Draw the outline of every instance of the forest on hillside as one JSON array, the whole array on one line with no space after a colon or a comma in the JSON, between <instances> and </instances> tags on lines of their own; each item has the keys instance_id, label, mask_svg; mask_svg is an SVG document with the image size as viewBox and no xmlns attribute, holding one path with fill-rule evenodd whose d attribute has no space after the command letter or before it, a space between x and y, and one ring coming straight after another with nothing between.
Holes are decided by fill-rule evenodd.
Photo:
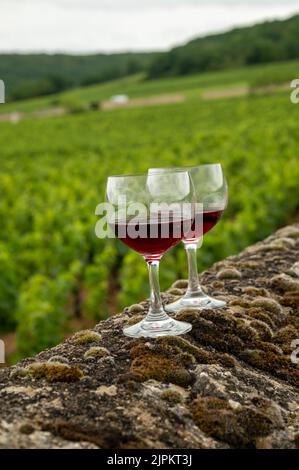
<instances>
[{"instance_id":1,"label":"forest on hillside","mask_svg":"<svg viewBox=\"0 0 299 470\"><path fill-rule=\"evenodd\" d=\"M244 28L237 28L222 34L217 34L193 40L185 45L173 49L167 53L153 59L148 70L149 78L190 74L200 71L208 71L271 62L295 59L299 57L299 14L286 20L270 21Z\"/></svg>"}]
</instances>

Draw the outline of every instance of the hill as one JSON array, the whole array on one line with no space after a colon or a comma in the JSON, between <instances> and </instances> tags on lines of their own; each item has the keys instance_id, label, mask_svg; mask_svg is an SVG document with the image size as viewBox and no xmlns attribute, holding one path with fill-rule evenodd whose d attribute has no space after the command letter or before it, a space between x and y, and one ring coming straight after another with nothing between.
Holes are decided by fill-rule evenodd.
<instances>
[{"instance_id":1,"label":"hill","mask_svg":"<svg viewBox=\"0 0 299 470\"><path fill-rule=\"evenodd\" d=\"M195 39L184 45L173 49L166 53L154 58L149 68L149 77L173 76L229 68L234 68L239 66L289 60L299 58L299 14L286 20L269 21L245 28L237 28L225 33Z\"/></svg>"},{"instance_id":2,"label":"hill","mask_svg":"<svg viewBox=\"0 0 299 470\"><path fill-rule=\"evenodd\" d=\"M57 88L57 82L54 92L67 88L94 83L98 83L121 77L135 73L146 68L154 55L153 53L125 53L121 54L99 54L80 56L61 54L4 54L0 55L0 76L6 84L7 96L12 98L19 99L46 94L42 92L52 84L54 78L60 78L60 83ZM50 84L44 81L52 79Z\"/></svg>"}]
</instances>

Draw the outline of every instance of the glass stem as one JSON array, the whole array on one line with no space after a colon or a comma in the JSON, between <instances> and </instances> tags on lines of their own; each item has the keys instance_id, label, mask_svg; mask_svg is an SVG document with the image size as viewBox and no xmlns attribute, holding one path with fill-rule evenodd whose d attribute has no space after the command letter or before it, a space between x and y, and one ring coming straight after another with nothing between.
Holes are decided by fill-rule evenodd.
<instances>
[{"instance_id":1,"label":"glass stem","mask_svg":"<svg viewBox=\"0 0 299 470\"><path fill-rule=\"evenodd\" d=\"M160 292L159 279L159 260L147 260L146 259L149 273L150 293L150 305L149 312L146 318L146 321L151 321L151 322L167 320L169 318L163 308Z\"/></svg>"},{"instance_id":2,"label":"glass stem","mask_svg":"<svg viewBox=\"0 0 299 470\"><path fill-rule=\"evenodd\" d=\"M197 294L202 291L201 290L199 282L197 263L197 243L194 243L190 244L186 244L185 247L187 255L188 263L188 285L187 294Z\"/></svg>"}]
</instances>

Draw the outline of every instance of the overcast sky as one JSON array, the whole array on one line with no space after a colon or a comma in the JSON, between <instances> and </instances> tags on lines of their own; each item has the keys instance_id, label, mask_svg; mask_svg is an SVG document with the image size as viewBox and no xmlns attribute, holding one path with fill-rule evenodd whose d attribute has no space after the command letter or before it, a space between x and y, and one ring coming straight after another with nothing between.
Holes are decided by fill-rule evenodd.
<instances>
[{"instance_id":1,"label":"overcast sky","mask_svg":"<svg viewBox=\"0 0 299 470\"><path fill-rule=\"evenodd\" d=\"M109 52L131 50L164 50L200 35L229 29L234 26L249 24L266 19L284 18L299 11L299 0L134 0L0 0L0 51L17 51L23 52L36 51L63 51L75 53L96 52Z\"/></svg>"}]
</instances>

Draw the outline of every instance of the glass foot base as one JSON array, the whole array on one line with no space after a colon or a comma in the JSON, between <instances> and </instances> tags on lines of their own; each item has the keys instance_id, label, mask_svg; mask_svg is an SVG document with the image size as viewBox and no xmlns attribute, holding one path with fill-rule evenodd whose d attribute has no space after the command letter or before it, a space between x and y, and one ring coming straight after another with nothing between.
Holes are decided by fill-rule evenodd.
<instances>
[{"instance_id":1,"label":"glass foot base","mask_svg":"<svg viewBox=\"0 0 299 470\"><path fill-rule=\"evenodd\" d=\"M222 308L226 306L226 302L219 300L213 298L206 295L192 296L187 294L175 302L164 306L165 311L173 313L177 312L182 309L190 308L197 309L213 309Z\"/></svg>"},{"instance_id":2,"label":"glass foot base","mask_svg":"<svg viewBox=\"0 0 299 470\"><path fill-rule=\"evenodd\" d=\"M151 337L168 336L179 335L184 334L188 332L192 329L192 325L186 322L178 321L171 318L168 319L154 322L152 321L147 321L145 319L134 325L124 328L123 332L127 336L136 338L141 337Z\"/></svg>"}]
</instances>

